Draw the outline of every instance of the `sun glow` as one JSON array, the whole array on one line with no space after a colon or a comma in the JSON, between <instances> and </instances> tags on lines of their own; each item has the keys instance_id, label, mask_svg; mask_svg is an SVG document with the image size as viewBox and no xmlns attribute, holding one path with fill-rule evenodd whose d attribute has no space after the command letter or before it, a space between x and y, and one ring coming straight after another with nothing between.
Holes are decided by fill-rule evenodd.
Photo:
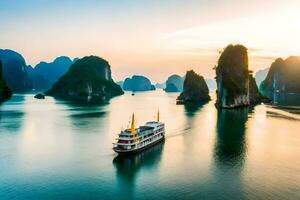
<instances>
[{"instance_id":1,"label":"sun glow","mask_svg":"<svg viewBox=\"0 0 300 200\"><path fill-rule=\"evenodd\" d=\"M279 14L278 12L263 14L265 15L251 16L236 19L226 20L210 24L190 28L165 35L162 39L164 45L164 49L174 53L186 53L207 56L215 55L226 46L231 43L235 44L239 43L245 45L248 49L254 65L261 60L273 60L278 57L286 57L292 55L300 55L300 45L294 45L296 44L300 44L300 28L299 23L300 15L295 6L282 10Z\"/></svg>"}]
</instances>

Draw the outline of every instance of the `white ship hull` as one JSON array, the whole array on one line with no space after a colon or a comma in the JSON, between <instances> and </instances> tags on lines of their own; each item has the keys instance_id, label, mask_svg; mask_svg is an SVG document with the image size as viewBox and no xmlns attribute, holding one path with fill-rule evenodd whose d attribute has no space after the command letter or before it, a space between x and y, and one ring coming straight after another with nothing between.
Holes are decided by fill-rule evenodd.
<instances>
[{"instance_id":1,"label":"white ship hull","mask_svg":"<svg viewBox=\"0 0 300 200\"><path fill-rule=\"evenodd\" d=\"M124 131L121 131L118 138L116 138L116 143L113 143L113 150L119 154L131 154L139 152L152 146L160 142L164 141L165 136L165 132L164 123L153 121L155 122L148 122L143 126L138 127L140 128L135 129L131 128Z\"/></svg>"}]
</instances>

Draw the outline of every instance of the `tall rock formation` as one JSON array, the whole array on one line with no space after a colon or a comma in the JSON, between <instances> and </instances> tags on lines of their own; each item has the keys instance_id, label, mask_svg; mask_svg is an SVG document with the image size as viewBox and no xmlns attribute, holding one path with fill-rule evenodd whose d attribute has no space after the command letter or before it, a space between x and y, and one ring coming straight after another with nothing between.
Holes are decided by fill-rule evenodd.
<instances>
[{"instance_id":1,"label":"tall rock formation","mask_svg":"<svg viewBox=\"0 0 300 200\"><path fill-rule=\"evenodd\" d=\"M209 91L208 87L203 77L197 74L192 70L191 71L187 71L185 78L183 87L183 91L179 96L177 99L179 103L186 103L190 102L197 103L205 102L209 100L210 100Z\"/></svg>"},{"instance_id":2,"label":"tall rock formation","mask_svg":"<svg viewBox=\"0 0 300 200\"><path fill-rule=\"evenodd\" d=\"M109 63L105 60L101 58L94 56L89 56L78 60L73 64L71 66L67 73L60 78L46 94L48 95L65 99L84 101L100 101L107 100L115 96L123 94L121 87L115 83L112 79L111 75L111 71Z\"/></svg>"},{"instance_id":3,"label":"tall rock formation","mask_svg":"<svg viewBox=\"0 0 300 200\"><path fill-rule=\"evenodd\" d=\"M262 101L261 96L258 91L256 83L252 76L252 72L248 68L248 55L246 47L239 45L230 45L225 48L220 57L216 69L217 91L217 99L216 106L219 108L233 108L247 106L251 104L256 104Z\"/></svg>"},{"instance_id":4,"label":"tall rock formation","mask_svg":"<svg viewBox=\"0 0 300 200\"><path fill-rule=\"evenodd\" d=\"M12 94L11 90L8 87L4 79L2 69L3 71L2 66L2 62L0 59L0 103L10 98Z\"/></svg>"},{"instance_id":5,"label":"tall rock formation","mask_svg":"<svg viewBox=\"0 0 300 200\"><path fill-rule=\"evenodd\" d=\"M167 92L182 92L183 90L183 86L184 78L180 77L181 76L174 74L176 75L173 75L169 77L168 78L166 82L166 88L164 90Z\"/></svg>"},{"instance_id":6,"label":"tall rock formation","mask_svg":"<svg viewBox=\"0 0 300 200\"><path fill-rule=\"evenodd\" d=\"M26 69L26 63L22 55L14 51L7 49L0 49L0 60L2 60L3 71L3 75L9 88L10 88L15 92L24 92L28 91L32 89L32 84Z\"/></svg>"},{"instance_id":7,"label":"tall rock formation","mask_svg":"<svg viewBox=\"0 0 300 200\"><path fill-rule=\"evenodd\" d=\"M216 68L217 92L217 99L216 106L222 108L231 108L244 106L248 106L250 102L249 101L249 80L248 61L248 57L247 50L244 46L240 45L228 45L222 53L219 59L218 64Z\"/></svg>"},{"instance_id":8,"label":"tall rock formation","mask_svg":"<svg viewBox=\"0 0 300 200\"><path fill-rule=\"evenodd\" d=\"M278 95L283 94L281 95L288 94L300 94L300 57L290 57L285 60L279 58L274 62L272 64L266 78L261 84L260 89L265 96L266 96L273 101L275 100Z\"/></svg>"},{"instance_id":9,"label":"tall rock formation","mask_svg":"<svg viewBox=\"0 0 300 200\"><path fill-rule=\"evenodd\" d=\"M126 78L124 81L123 85L123 89L127 91L144 91L155 90L155 86L151 84L150 80L147 77L143 76L135 75L131 77L133 78Z\"/></svg>"}]
</instances>

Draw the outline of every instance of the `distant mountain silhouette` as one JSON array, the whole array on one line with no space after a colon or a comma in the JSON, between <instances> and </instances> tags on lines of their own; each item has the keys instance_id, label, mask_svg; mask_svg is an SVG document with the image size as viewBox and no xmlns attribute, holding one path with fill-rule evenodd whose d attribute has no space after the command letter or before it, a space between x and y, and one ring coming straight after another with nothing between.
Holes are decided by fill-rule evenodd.
<instances>
[{"instance_id":1,"label":"distant mountain silhouette","mask_svg":"<svg viewBox=\"0 0 300 200\"><path fill-rule=\"evenodd\" d=\"M176 74L169 76L166 82L166 86L165 91L168 92L181 92L183 91L183 87L184 77L182 77Z\"/></svg>"},{"instance_id":2,"label":"distant mountain silhouette","mask_svg":"<svg viewBox=\"0 0 300 200\"><path fill-rule=\"evenodd\" d=\"M271 68L268 68L260 70L255 73L255 80L258 86L261 84L261 83L266 77L270 69Z\"/></svg>"},{"instance_id":3,"label":"distant mountain silhouette","mask_svg":"<svg viewBox=\"0 0 300 200\"><path fill-rule=\"evenodd\" d=\"M22 55L12 50L6 49L0 49L0 59L2 62L3 71L3 75L9 88L11 88L13 92L23 92L30 91L33 87L32 88L32 83L28 74L25 60Z\"/></svg>"},{"instance_id":4,"label":"distant mountain silhouette","mask_svg":"<svg viewBox=\"0 0 300 200\"><path fill-rule=\"evenodd\" d=\"M31 79L33 84L33 88L37 90L46 90L50 89L55 82L63 75L66 73L73 62L70 58L65 56L57 57L54 61L49 63L45 62L41 62L38 64L33 68L30 66L27 67L27 70Z\"/></svg>"},{"instance_id":5,"label":"distant mountain silhouette","mask_svg":"<svg viewBox=\"0 0 300 200\"><path fill-rule=\"evenodd\" d=\"M155 84L155 88L164 89L165 89L166 85L165 81L164 83L157 83Z\"/></svg>"},{"instance_id":6,"label":"distant mountain silhouette","mask_svg":"<svg viewBox=\"0 0 300 200\"><path fill-rule=\"evenodd\" d=\"M216 80L214 79L205 79L205 81L209 89L209 91L216 91L217 87Z\"/></svg>"},{"instance_id":7,"label":"distant mountain silhouette","mask_svg":"<svg viewBox=\"0 0 300 200\"><path fill-rule=\"evenodd\" d=\"M150 80L147 77L138 75L135 75L130 78L127 78L124 80L123 89L127 91L144 91L155 90L155 86L151 84Z\"/></svg>"}]
</instances>

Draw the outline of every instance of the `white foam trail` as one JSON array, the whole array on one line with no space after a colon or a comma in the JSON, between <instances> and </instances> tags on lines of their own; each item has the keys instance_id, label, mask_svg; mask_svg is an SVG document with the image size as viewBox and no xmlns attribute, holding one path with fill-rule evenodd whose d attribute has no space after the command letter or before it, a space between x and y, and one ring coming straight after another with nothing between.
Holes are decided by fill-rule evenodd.
<instances>
[{"instance_id":1,"label":"white foam trail","mask_svg":"<svg viewBox=\"0 0 300 200\"><path fill-rule=\"evenodd\" d=\"M282 110L270 107L266 107L267 109L267 111L282 115L296 120L300 120L300 115L295 114Z\"/></svg>"},{"instance_id":2,"label":"white foam trail","mask_svg":"<svg viewBox=\"0 0 300 200\"><path fill-rule=\"evenodd\" d=\"M171 138L185 134L187 131L188 130L190 129L188 128L185 129L176 131L177 132L173 132L170 134L166 134L165 136L166 140L167 138Z\"/></svg>"}]
</instances>

